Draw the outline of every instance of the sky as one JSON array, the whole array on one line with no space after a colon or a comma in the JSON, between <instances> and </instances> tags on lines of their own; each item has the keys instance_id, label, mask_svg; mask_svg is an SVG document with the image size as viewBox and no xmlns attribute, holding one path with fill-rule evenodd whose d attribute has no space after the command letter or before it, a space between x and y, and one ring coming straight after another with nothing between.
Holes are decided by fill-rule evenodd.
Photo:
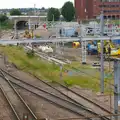
<instances>
[{"instance_id":1,"label":"sky","mask_svg":"<svg viewBox=\"0 0 120 120\"><path fill-rule=\"evenodd\" d=\"M34 4L36 4L36 8L40 8L43 7L47 8L52 7L61 8L64 3L64 2L69 1L74 2L74 0L1 0L0 6L0 10L2 8L30 8L34 7Z\"/></svg>"}]
</instances>

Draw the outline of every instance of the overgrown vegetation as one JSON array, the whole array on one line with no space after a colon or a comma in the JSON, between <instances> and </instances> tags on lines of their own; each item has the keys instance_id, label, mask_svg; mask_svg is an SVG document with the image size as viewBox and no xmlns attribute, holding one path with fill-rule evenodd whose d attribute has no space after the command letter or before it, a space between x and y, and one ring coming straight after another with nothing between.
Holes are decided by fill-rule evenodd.
<instances>
[{"instance_id":1,"label":"overgrown vegetation","mask_svg":"<svg viewBox=\"0 0 120 120\"><path fill-rule=\"evenodd\" d=\"M60 82L60 83L64 84L69 87L70 86L74 85L78 85L81 87L94 90L96 92L98 92L100 87L100 75L98 70L94 69L89 66L85 65L86 66L78 64L78 62L75 62L70 65L64 65L64 67L62 72L62 76L60 79L60 67L53 63L48 63L47 61L43 60L36 56L35 56L33 51L29 51L29 54L25 52L23 48L19 47L11 46L7 46L5 47L0 47L0 52L4 52L8 57L10 62L15 63L17 67L21 69L26 72L29 72L37 76L42 79L47 80L48 80L54 83L56 81ZM108 92L109 92L108 86L109 85L105 84L105 91ZM70 71L66 71L66 69L68 70ZM108 80L106 79L106 81L110 81ZM74 72L75 74L72 73ZM73 72L70 72L71 71Z\"/></svg>"},{"instance_id":2,"label":"overgrown vegetation","mask_svg":"<svg viewBox=\"0 0 120 120\"><path fill-rule=\"evenodd\" d=\"M0 14L0 28L1 30L6 29L11 29L13 26L13 24L9 21L7 16L3 14Z\"/></svg>"},{"instance_id":3,"label":"overgrown vegetation","mask_svg":"<svg viewBox=\"0 0 120 120\"><path fill-rule=\"evenodd\" d=\"M9 20L1 23L0 24L0 29L5 30L10 29L14 28L13 27L12 21L11 23Z\"/></svg>"},{"instance_id":4,"label":"overgrown vegetation","mask_svg":"<svg viewBox=\"0 0 120 120\"><path fill-rule=\"evenodd\" d=\"M27 52L27 56L30 58L33 58L35 55L34 50L30 50Z\"/></svg>"},{"instance_id":5,"label":"overgrown vegetation","mask_svg":"<svg viewBox=\"0 0 120 120\"><path fill-rule=\"evenodd\" d=\"M59 9L55 8L51 8L48 10L47 17L48 21L58 21L60 17L60 14Z\"/></svg>"},{"instance_id":6,"label":"overgrown vegetation","mask_svg":"<svg viewBox=\"0 0 120 120\"><path fill-rule=\"evenodd\" d=\"M0 22L2 23L7 21L8 19L9 18L5 15L1 14L0 17Z\"/></svg>"},{"instance_id":7,"label":"overgrown vegetation","mask_svg":"<svg viewBox=\"0 0 120 120\"><path fill-rule=\"evenodd\" d=\"M21 15L21 11L18 9L12 9L10 12L11 17L12 16L17 15Z\"/></svg>"}]
</instances>

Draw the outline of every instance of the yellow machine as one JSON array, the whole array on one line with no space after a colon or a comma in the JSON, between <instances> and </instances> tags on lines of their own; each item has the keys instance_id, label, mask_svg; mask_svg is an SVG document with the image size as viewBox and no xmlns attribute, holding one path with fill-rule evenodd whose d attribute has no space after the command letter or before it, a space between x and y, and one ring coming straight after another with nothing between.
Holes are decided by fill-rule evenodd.
<instances>
[{"instance_id":1,"label":"yellow machine","mask_svg":"<svg viewBox=\"0 0 120 120\"><path fill-rule=\"evenodd\" d=\"M114 56L120 55L120 49L116 49L112 42L110 41L104 41L104 48L106 52L106 55L108 53L108 49L110 46L111 50L111 54L109 55ZM97 44L98 50L99 55L101 51L101 43L99 41Z\"/></svg>"},{"instance_id":2,"label":"yellow machine","mask_svg":"<svg viewBox=\"0 0 120 120\"><path fill-rule=\"evenodd\" d=\"M80 47L80 43L78 42L74 42L72 44L74 49L75 48L79 48Z\"/></svg>"},{"instance_id":3,"label":"yellow machine","mask_svg":"<svg viewBox=\"0 0 120 120\"><path fill-rule=\"evenodd\" d=\"M26 30L24 36L26 38L33 38L34 34L33 36L33 29L30 33L28 30Z\"/></svg>"}]
</instances>

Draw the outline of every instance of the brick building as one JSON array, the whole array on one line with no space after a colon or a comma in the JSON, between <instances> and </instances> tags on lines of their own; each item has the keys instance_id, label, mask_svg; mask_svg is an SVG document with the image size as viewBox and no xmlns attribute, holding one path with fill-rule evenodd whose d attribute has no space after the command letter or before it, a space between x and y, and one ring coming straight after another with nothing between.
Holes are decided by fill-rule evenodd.
<instances>
[{"instance_id":1,"label":"brick building","mask_svg":"<svg viewBox=\"0 0 120 120\"><path fill-rule=\"evenodd\" d=\"M120 0L75 0L74 4L75 2L76 14L76 18L85 19L90 19L95 18L100 15L101 10L103 9L104 13L104 17L107 18L117 19L120 18Z\"/></svg>"}]
</instances>

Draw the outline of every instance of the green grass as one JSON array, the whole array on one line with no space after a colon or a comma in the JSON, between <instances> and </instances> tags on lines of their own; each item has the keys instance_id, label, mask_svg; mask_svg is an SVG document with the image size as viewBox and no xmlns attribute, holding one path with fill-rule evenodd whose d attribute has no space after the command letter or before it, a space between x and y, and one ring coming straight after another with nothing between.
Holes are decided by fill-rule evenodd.
<instances>
[{"instance_id":1,"label":"green grass","mask_svg":"<svg viewBox=\"0 0 120 120\"><path fill-rule=\"evenodd\" d=\"M63 70L62 73L63 76L61 81L60 76L60 70L59 66L58 66L53 63L48 63L47 61L43 60L36 56L31 58L29 57L28 57L23 48L19 47L12 46L8 46L4 47L0 46L0 52L4 52L8 57L9 58L9 62L15 63L19 68L26 72L29 72L37 76L42 79L52 81L52 82L57 81L66 84L67 86L78 85L81 87L89 89L91 89L96 92L98 92L100 89L100 74L98 70L94 69L87 65L82 65L78 62L74 62L70 65L65 65ZM76 72L78 74L70 76L72 75L67 74L66 69L72 70ZM106 87L105 91L108 92L107 85L104 86ZM106 81L108 81L107 79Z\"/></svg>"}]
</instances>

